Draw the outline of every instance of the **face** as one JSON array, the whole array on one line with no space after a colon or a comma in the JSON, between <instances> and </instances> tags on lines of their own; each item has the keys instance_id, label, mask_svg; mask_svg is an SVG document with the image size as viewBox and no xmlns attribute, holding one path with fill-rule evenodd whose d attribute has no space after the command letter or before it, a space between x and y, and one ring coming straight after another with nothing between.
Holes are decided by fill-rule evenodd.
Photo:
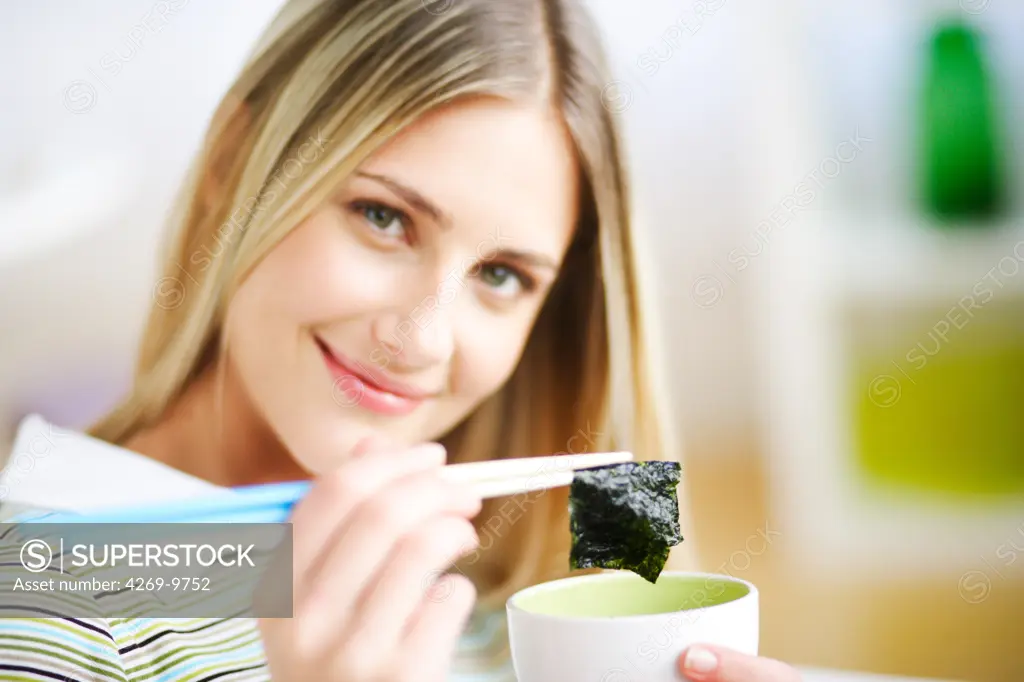
<instances>
[{"instance_id":1,"label":"face","mask_svg":"<svg viewBox=\"0 0 1024 682\"><path fill-rule=\"evenodd\" d=\"M228 310L229 359L253 405L300 465L313 474L332 468L362 438L375 435L403 445L438 439L504 384L515 368L568 247L577 216L577 169L569 136L553 111L489 99L456 104L425 117L382 149L339 188L332 199L296 228L266 257L245 282Z\"/></svg>"}]
</instances>

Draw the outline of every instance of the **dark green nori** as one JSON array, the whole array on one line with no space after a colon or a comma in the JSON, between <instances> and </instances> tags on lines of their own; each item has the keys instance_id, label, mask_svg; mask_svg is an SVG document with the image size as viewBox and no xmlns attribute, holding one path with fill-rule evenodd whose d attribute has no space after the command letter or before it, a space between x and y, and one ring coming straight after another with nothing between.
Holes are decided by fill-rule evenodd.
<instances>
[{"instance_id":1,"label":"dark green nori","mask_svg":"<svg viewBox=\"0 0 1024 682\"><path fill-rule=\"evenodd\" d=\"M572 537L570 564L571 569L598 568L630 570L651 582L656 582L667 561L670 549L683 541L679 520L677 487L681 479L681 468L678 462L653 461L626 463L580 470L575 473L569 496L570 529Z\"/></svg>"}]
</instances>

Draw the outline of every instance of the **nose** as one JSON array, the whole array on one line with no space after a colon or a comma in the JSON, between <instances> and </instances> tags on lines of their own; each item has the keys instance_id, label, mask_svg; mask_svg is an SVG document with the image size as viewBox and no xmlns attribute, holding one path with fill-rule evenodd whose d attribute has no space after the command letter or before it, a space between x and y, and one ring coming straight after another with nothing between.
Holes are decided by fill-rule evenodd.
<instances>
[{"instance_id":1,"label":"nose","mask_svg":"<svg viewBox=\"0 0 1024 682\"><path fill-rule=\"evenodd\" d=\"M416 306L409 314L388 313L375 319L373 326L374 341L386 350L394 363L407 370L417 370L445 363L451 358L454 348L454 336L449 311L432 298Z\"/></svg>"}]
</instances>

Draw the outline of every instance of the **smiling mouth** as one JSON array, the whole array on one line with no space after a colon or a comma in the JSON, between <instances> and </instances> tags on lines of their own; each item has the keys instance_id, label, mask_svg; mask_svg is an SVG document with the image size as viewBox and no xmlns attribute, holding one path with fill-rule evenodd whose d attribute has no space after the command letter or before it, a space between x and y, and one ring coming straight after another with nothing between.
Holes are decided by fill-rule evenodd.
<instances>
[{"instance_id":1,"label":"smiling mouth","mask_svg":"<svg viewBox=\"0 0 1024 682\"><path fill-rule=\"evenodd\" d=\"M333 378L332 396L340 405L362 407L380 414L399 416L411 413L424 402L438 394L429 392L391 380L336 352L319 337L314 337L328 370Z\"/></svg>"}]
</instances>

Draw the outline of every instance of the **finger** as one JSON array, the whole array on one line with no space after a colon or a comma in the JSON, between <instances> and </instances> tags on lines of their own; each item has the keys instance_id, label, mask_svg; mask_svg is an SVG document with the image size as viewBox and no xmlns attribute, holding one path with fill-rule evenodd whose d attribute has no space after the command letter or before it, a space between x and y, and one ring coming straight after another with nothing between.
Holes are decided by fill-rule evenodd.
<instances>
[{"instance_id":1,"label":"finger","mask_svg":"<svg viewBox=\"0 0 1024 682\"><path fill-rule=\"evenodd\" d=\"M321 583L332 583L346 589L347 596L331 603L338 613L343 613L354 604L358 595L352 588L362 588L370 582L396 544L425 521L439 515L452 514L467 517L477 514L482 503L474 489L469 484L449 482L438 476L436 471L423 471L397 480L358 506L332 538L329 547L323 551L318 563L307 576L303 584L311 587L305 593L320 593L324 588ZM297 602L314 598L297 593Z\"/></svg>"},{"instance_id":2,"label":"finger","mask_svg":"<svg viewBox=\"0 0 1024 682\"><path fill-rule=\"evenodd\" d=\"M679 670L686 678L695 682L800 682L800 675L795 669L777 660L744 654L722 647L707 645L693 645L683 652L678 661Z\"/></svg>"},{"instance_id":3,"label":"finger","mask_svg":"<svg viewBox=\"0 0 1024 682\"><path fill-rule=\"evenodd\" d=\"M481 501L470 485L447 482L434 472L421 472L397 481L358 508L334 537L317 566L296 589L295 615L302 622L301 628L310 638L319 639L325 635L335 637L349 619L356 603L363 591L380 569L396 544L424 521L444 514L470 516L479 511Z\"/></svg>"},{"instance_id":4,"label":"finger","mask_svg":"<svg viewBox=\"0 0 1024 682\"><path fill-rule=\"evenodd\" d=\"M402 635L422 601L443 601L451 596L446 592L452 587L451 579L443 574L458 558L474 550L480 543L472 524L465 518L448 516L436 518L403 538L396 546L357 604L352 620L359 626L349 641L354 648L359 649L363 646L382 645L391 649L399 646Z\"/></svg>"},{"instance_id":5,"label":"finger","mask_svg":"<svg viewBox=\"0 0 1024 682\"><path fill-rule=\"evenodd\" d=\"M447 677L450 663L454 656L456 647L476 600L476 590L468 578L461 574L445 575L441 580L444 599L425 599L411 622L405 641L400 647L408 654L398 662L397 679L414 679L429 682L443 682Z\"/></svg>"},{"instance_id":6,"label":"finger","mask_svg":"<svg viewBox=\"0 0 1024 682\"><path fill-rule=\"evenodd\" d=\"M440 444L426 444L397 453L361 458L348 462L336 471L317 481L306 495L294 508L290 520L293 525L293 566L295 582L299 584L307 580L321 553L352 511L394 480L412 473L437 468L445 462L445 450Z\"/></svg>"}]
</instances>

